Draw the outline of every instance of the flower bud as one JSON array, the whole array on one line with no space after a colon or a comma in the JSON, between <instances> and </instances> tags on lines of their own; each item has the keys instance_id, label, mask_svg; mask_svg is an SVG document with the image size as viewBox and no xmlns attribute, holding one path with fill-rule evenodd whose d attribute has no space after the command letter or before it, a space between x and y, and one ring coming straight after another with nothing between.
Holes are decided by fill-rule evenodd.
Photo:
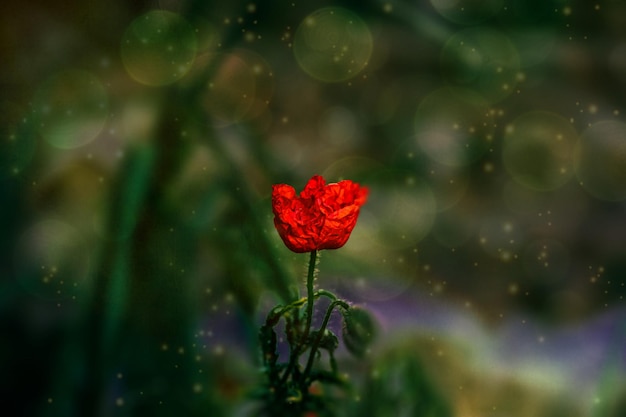
<instances>
[{"instance_id":1,"label":"flower bud","mask_svg":"<svg viewBox=\"0 0 626 417\"><path fill-rule=\"evenodd\" d=\"M342 333L344 343L349 352L358 357L364 356L368 350L375 337L376 327L374 320L368 311L358 307L352 307L343 312L344 323Z\"/></svg>"}]
</instances>

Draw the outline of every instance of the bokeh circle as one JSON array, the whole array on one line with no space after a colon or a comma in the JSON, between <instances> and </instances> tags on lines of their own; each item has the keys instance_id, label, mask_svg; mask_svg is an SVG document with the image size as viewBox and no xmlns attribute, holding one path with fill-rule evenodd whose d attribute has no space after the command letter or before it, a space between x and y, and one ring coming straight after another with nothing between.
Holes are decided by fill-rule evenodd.
<instances>
[{"instance_id":1,"label":"bokeh circle","mask_svg":"<svg viewBox=\"0 0 626 417\"><path fill-rule=\"evenodd\" d=\"M19 267L20 272L16 279L23 289L31 294L42 298L58 300L68 298L77 291L77 286L84 284L85 277L89 276L90 257L85 247L85 241L78 229L67 223L56 219L44 219L30 226L21 236L16 243L16 263Z\"/></svg>"},{"instance_id":2,"label":"bokeh circle","mask_svg":"<svg viewBox=\"0 0 626 417\"><path fill-rule=\"evenodd\" d=\"M97 77L88 72L75 69L69 69L52 76L42 83L35 96L34 107L37 117L39 133L52 146L62 149L72 149L85 145L96 138L106 123L108 116L108 98L105 88Z\"/></svg>"},{"instance_id":3,"label":"bokeh circle","mask_svg":"<svg viewBox=\"0 0 626 417\"><path fill-rule=\"evenodd\" d=\"M548 112L534 111L524 114L516 119L507 127L503 142L502 156L505 167L513 179L520 184L533 190L544 191L553 190L565 184L573 176L573 149L577 139L577 133L570 123L562 117Z\"/></svg>"},{"instance_id":4,"label":"bokeh circle","mask_svg":"<svg viewBox=\"0 0 626 417\"><path fill-rule=\"evenodd\" d=\"M431 93L422 100L416 112L414 123L416 139L420 147L430 158L439 163L449 166L465 166L479 158L489 147L492 136L494 123L488 109L488 105L482 97L468 90L456 88L444 87Z\"/></svg>"},{"instance_id":5,"label":"bokeh circle","mask_svg":"<svg viewBox=\"0 0 626 417\"><path fill-rule=\"evenodd\" d=\"M135 19L127 29L122 38L120 51L122 61L127 71L132 78L144 85L159 86L170 84L182 78L191 68L196 57L197 43L196 34L192 26L183 18L175 13L162 10L153 10Z\"/></svg>"},{"instance_id":6,"label":"bokeh circle","mask_svg":"<svg viewBox=\"0 0 626 417\"><path fill-rule=\"evenodd\" d=\"M429 185L417 177L411 172L389 170L389 172L381 172L377 178L372 178L372 182L367 186L371 189L368 201L369 210L377 213L378 227L378 234L376 238L381 246L391 249L399 249L414 246L429 234L433 226L437 211L436 199ZM393 178L392 183L389 178Z\"/></svg>"},{"instance_id":7,"label":"bokeh circle","mask_svg":"<svg viewBox=\"0 0 626 417\"><path fill-rule=\"evenodd\" d=\"M354 77L364 69L370 58L373 47L373 39L368 26L361 18L349 10L338 7L326 7L309 14L298 27L294 36L293 47L294 56L299 66L313 78L326 82L340 82Z\"/></svg>"}]
</instances>

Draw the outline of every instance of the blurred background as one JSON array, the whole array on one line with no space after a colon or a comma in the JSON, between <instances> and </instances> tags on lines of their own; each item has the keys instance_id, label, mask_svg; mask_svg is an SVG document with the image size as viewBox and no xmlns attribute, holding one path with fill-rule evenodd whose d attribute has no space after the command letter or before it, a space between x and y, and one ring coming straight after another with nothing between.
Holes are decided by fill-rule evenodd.
<instances>
[{"instance_id":1,"label":"blurred background","mask_svg":"<svg viewBox=\"0 0 626 417\"><path fill-rule=\"evenodd\" d=\"M270 196L272 183L289 183L299 191L313 174L322 174L329 182L349 178L369 187L371 195L348 244L340 250L322 252L318 285L370 310L378 321L378 338L365 360L356 361L341 349L337 358L354 386L337 405L339 416L626 416L626 32L626 3L619 0L513 0L223 1L192 0L134 1L27 0L0 5L0 187L0 254L0 413L9 416L252 416L256 405L250 394L261 380L257 328L273 304L289 301L294 288L303 288L307 256L293 254L283 245L273 227Z\"/></svg>"}]
</instances>

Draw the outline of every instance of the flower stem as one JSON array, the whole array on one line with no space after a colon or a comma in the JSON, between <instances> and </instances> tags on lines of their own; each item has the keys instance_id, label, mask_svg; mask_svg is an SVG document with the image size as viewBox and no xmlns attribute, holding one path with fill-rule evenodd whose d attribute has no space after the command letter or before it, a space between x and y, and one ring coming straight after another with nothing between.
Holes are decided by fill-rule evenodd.
<instances>
[{"instance_id":1,"label":"flower stem","mask_svg":"<svg viewBox=\"0 0 626 417\"><path fill-rule=\"evenodd\" d=\"M333 310L337 305L347 311L350 307L345 301L336 299L328 307L324 318L321 326L317 334L310 351L309 356L303 376L303 380L306 381L311 370L317 349L325 332L327 326Z\"/></svg>"},{"instance_id":2,"label":"flower stem","mask_svg":"<svg viewBox=\"0 0 626 417\"><path fill-rule=\"evenodd\" d=\"M303 336L302 343L306 343L306 340L310 331L311 324L312 322L314 297L313 290L315 271L317 255L317 251L313 250L310 254L309 266L308 270L307 281L307 314L306 325Z\"/></svg>"},{"instance_id":3,"label":"flower stem","mask_svg":"<svg viewBox=\"0 0 626 417\"><path fill-rule=\"evenodd\" d=\"M307 278L307 299L306 297L307 307L306 324L302 336L295 347L291 350L289 362L280 382L281 385L285 383L289 377L290 374L296 365L300 356L304 351L307 344L307 340L309 335L312 322L314 297L313 286L314 282L317 257L317 251L315 250L310 252L310 257Z\"/></svg>"}]
</instances>

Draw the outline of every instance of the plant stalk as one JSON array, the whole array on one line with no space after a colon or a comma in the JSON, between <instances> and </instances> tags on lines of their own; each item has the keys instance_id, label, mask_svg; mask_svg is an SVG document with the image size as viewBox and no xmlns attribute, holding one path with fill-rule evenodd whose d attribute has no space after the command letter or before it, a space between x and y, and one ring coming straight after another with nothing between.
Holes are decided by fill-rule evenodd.
<instances>
[{"instance_id":1,"label":"plant stalk","mask_svg":"<svg viewBox=\"0 0 626 417\"><path fill-rule=\"evenodd\" d=\"M280 383L281 385L285 383L296 364L306 345L312 323L313 309L314 295L313 291L317 256L317 251L313 250L310 254L309 264L307 278L307 308L306 325L301 338L297 346L290 353L290 359L287 367L281 379Z\"/></svg>"},{"instance_id":2,"label":"plant stalk","mask_svg":"<svg viewBox=\"0 0 626 417\"><path fill-rule=\"evenodd\" d=\"M346 310L349 309L349 305L342 300L334 300L328 307L324 318L321 326L317 334L312 346L303 376L303 380L306 381L311 370L317 349L325 332L327 326L333 310L337 305Z\"/></svg>"}]
</instances>

